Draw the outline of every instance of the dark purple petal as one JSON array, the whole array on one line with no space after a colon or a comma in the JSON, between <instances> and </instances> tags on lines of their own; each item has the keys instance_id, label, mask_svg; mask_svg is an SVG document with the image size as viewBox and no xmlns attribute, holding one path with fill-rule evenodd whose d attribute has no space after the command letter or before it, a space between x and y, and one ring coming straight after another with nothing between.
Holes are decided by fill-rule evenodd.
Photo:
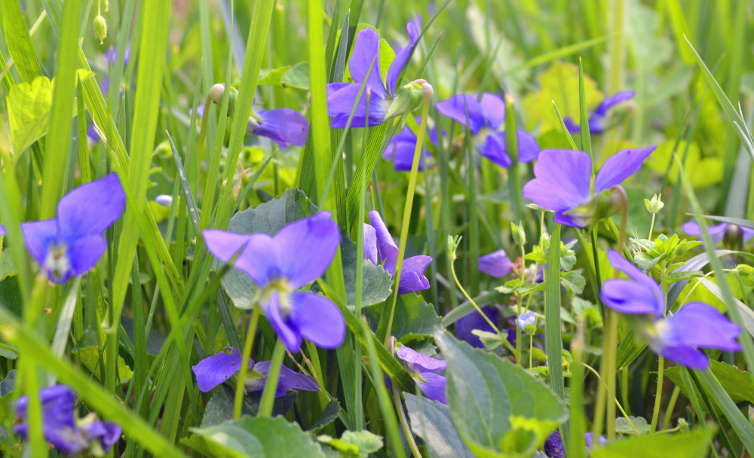
<instances>
[{"instance_id":1,"label":"dark purple petal","mask_svg":"<svg viewBox=\"0 0 754 458\"><path fill-rule=\"evenodd\" d=\"M256 135L268 137L277 143L281 148L285 148L290 144L298 146L302 146L306 144L309 126L308 122L305 117L296 111L291 109L282 108L268 111L259 111L258 114L262 121L256 129L252 133Z\"/></svg>"},{"instance_id":2,"label":"dark purple petal","mask_svg":"<svg viewBox=\"0 0 754 458\"><path fill-rule=\"evenodd\" d=\"M471 345L482 349L483 345L479 337L471 332L476 329L488 332L495 332L493 328L489 324L477 311L473 311L457 321L456 326L456 334L460 339L464 340ZM483 306L482 311L493 323L497 324L499 314L497 309L493 306Z\"/></svg>"},{"instance_id":3,"label":"dark purple petal","mask_svg":"<svg viewBox=\"0 0 754 458\"><path fill-rule=\"evenodd\" d=\"M277 292L271 295L270 301L263 309L269 323L278 336L282 340L289 351L296 353L299 351L302 341L302 337L298 330L289 322L288 317L284 317L280 309L280 299ZM290 301L291 297L285 297L281 300ZM289 301L288 307L292 309Z\"/></svg>"},{"instance_id":4,"label":"dark purple petal","mask_svg":"<svg viewBox=\"0 0 754 458\"><path fill-rule=\"evenodd\" d=\"M697 348L713 348L726 351L740 351L741 347L737 340L741 332L741 327L727 318L712 306L699 302L691 302L680 308L676 313L665 319L668 329L660 334L663 344L674 347L679 346L687 346Z\"/></svg>"},{"instance_id":5,"label":"dark purple petal","mask_svg":"<svg viewBox=\"0 0 754 458\"><path fill-rule=\"evenodd\" d=\"M710 236L714 242L718 242L722 241L725 231L728 225L727 223L722 223L715 225L707 227ZM698 224L694 221L689 221L684 223L682 227L684 232L688 235L691 236L701 237L701 230Z\"/></svg>"},{"instance_id":6,"label":"dark purple petal","mask_svg":"<svg viewBox=\"0 0 754 458\"><path fill-rule=\"evenodd\" d=\"M59 202L57 208L57 217L60 239L70 243L77 239L88 235L101 234L121 216L125 207L126 197L118 175L113 173L99 179L82 185L65 195Z\"/></svg>"},{"instance_id":7,"label":"dark purple petal","mask_svg":"<svg viewBox=\"0 0 754 458\"><path fill-rule=\"evenodd\" d=\"M530 162L538 158L540 152L540 148L534 137L524 130L518 130L517 133L518 159L519 163L525 163Z\"/></svg>"},{"instance_id":8,"label":"dark purple petal","mask_svg":"<svg viewBox=\"0 0 754 458\"><path fill-rule=\"evenodd\" d=\"M230 353L226 352L222 352L205 358L192 367L200 392L208 392L229 379L240 369L242 362L242 357L238 350L234 348ZM249 368L253 367L253 361L249 360Z\"/></svg>"},{"instance_id":9,"label":"dark purple petal","mask_svg":"<svg viewBox=\"0 0 754 458\"><path fill-rule=\"evenodd\" d=\"M486 126L492 129L493 131L498 129L503 124L505 111L505 103L499 96L489 93L483 93L479 102L481 107L482 113Z\"/></svg>"},{"instance_id":10,"label":"dark purple petal","mask_svg":"<svg viewBox=\"0 0 754 458\"><path fill-rule=\"evenodd\" d=\"M547 437L544 444L544 451L548 458L563 458L565 455L562 439L560 433L556 430Z\"/></svg>"},{"instance_id":11,"label":"dark purple petal","mask_svg":"<svg viewBox=\"0 0 754 458\"><path fill-rule=\"evenodd\" d=\"M653 314L659 318L663 315L665 307L664 296L658 284L650 277L624 258L616 250L608 250L607 256L611 265L627 275L632 281L620 279L607 280L603 284L601 298L606 305L622 313L637 314Z\"/></svg>"},{"instance_id":12,"label":"dark purple petal","mask_svg":"<svg viewBox=\"0 0 754 458\"><path fill-rule=\"evenodd\" d=\"M621 91L616 93L611 96L607 97L597 106L593 112L593 115L603 116L603 117L607 115L608 110L617 105L625 102L631 99L635 96L635 91Z\"/></svg>"},{"instance_id":13,"label":"dark purple petal","mask_svg":"<svg viewBox=\"0 0 754 458\"><path fill-rule=\"evenodd\" d=\"M656 146L651 146L646 148L630 149L619 151L606 160L597 174L594 183L595 192L599 193L611 187L621 183L640 169L643 162L656 148Z\"/></svg>"},{"instance_id":14,"label":"dark purple petal","mask_svg":"<svg viewBox=\"0 0 754 458\"><path fill-rule=\"evenodd\" d=\"M324 296L308 292L296 292L290 294L291 308L291 313L289 320L301 336L323 348L336 348L343 343L345 336L345 321L340 310L331 300Z\"/></svg>"},{"instance_id":15,"label":"dark purple petal","mask_svg":"<svg viewBox=\"0 0 754 458\"><path fill-rule=\"evenodd\" d=\"M379 264L377 253L377 246L376 233L374 227L367 223L363 223L363 244L364 256L375 265Z\"/></svg>"},{"instance_id":16,"label":"dark purple petal","mask_svg":"<svg viewBox=\"0 0 754 458\"><path fill-rule=\"evenodd\" d=\"M208 250L221 261L228 263L238 252L243 249L234 262L233 266L249 275L260 287L264 287L268 282L281 276L276 247L273 242L273 238L265 234L238 234L215 229L202 231Z\"/></svg>"},{"instance_id":17,"label":"dark purple petal","mask_svg":"<svg viewBox=\"0 0 754 458\"><path fill-rule=\"evenodd\" d=\"M439 402L443 404L447 404L446 397L446 377L442 375L430 372L423 372L418 375L425 381L417 380L417 384L424 395L429 399Z\"/></svg>"},{"instance_id":18,"label":"dark purple petal","mask_svg":"<svg viewBox=\"0 0 754 458\"><path fill-rule=\"evenodd\" d=\"M504 135L501 131L495 133L491 133L486 136L483 143L477 147L477 151L484 157L501 167L506 168L510 166L512 162L507 153Z\"/></svg>"},{"instance_id":19,"label":"dark purple petal","mask_svg":"<svg viewBox=\"0 0 754 458\"><path fill-rule=\"evenodd\" d=\"M513 267L513 263L508 258L504 250L501 249L480 257L478 261L478 267L480 271L496 278L500 278L510 273Z\"/></svg>"},{"instance_id":20,"label":"dark purple petal","mask_svg":"<svg viewBox=\"0 0 754 458\"><path fill-rule=\"evenodd\" d=\"M39 391L40 401L42 405L43 427L43 433L45 438L63 453L74 454L83 451L87 445L85 440L76 429L75 418L75 408L76 394L68 387L63 384L45 388ZM25 420L28 403L28 396L19 397L16 405L17 415L20 419ZM14 427L14 432L26 441L29 427L25 422Z\"/></svg>"},{"instance_id":21,"label":"dark purple petal","mask_svg":"<svg viewBox=\"0 0 754 458\"><path fill-rule=\"evenodd\" d=\"M428 289L430 286L429 281L424 274L424 272L433 259L429 256L423 255L418 255L404 259L402 266L401 276L398 291L399 294L403 294Z\"/></svg>"},{"instance_id":22,"label":"dark purple petal","mask_svg":"<svg viewBox=\"0 0 754 458\"><path fill-rule=\"evenodd\" d=\"M395 95L397 82L399 76L409 59L420 34L422 26L422 21L421 16L417 16L406 24L406 29L410 39L408 45L397 51L395 57L388 70L386 78L387 86L391 94Z\"/></svg>"},{"instance_id":23,"label":"dark purple petal","mask_svg":"<svg viewBox=\"0 0 754 458\"><path fill-rule=\"evenodd\" d=\"M32 256L39 265L43 266L47 257L48 247L52 244L57 242L57 223L55 219L49 219L47 220L23 223L20 225L21 229L27 249Z\"/></svg>"},{"instance_id":24,"label":"dark purple petal","mask_svg":"<svg viewBox=\"0 0 754 458\"><path fill-rule=\"evenodd\" d=\"M384 264L384 267L391 275L394 274L398 251L398 247L392 237L380 215L379 212L372 210L369 214L370 221L376 232L377 247L381 260Z\"/></svg>"},{"instance_id":25,"label":"dark purple petal","mask_svg":"<svg viewBox=\"0 0 754 458\"><path fill-rule=\"evenodd\" d=\"M580 125L575 122L570 116L567 116L563 118L563 122L565 125L568 132L572 134L579 133L580 131Z\"/></svg>"},{"instance_id":26,"label":"dark purple petal","mask_svg":"<svg viewBox=\"0 0 754 458\"><path fill-rule=\"evenodd\" d=\"M67 254L71 267L73 275L78 276L84 274L94 267L107 248L107 243L105 239L102 235L97 234L80 238L67 247Z\"/></svg>"},{"instance_id":27,"label":"dark purple petal","mask_svg":"<svg viewBox=\"0 0 754 458\"><path fill-rule=\"evenodd\" d=\"M320 277L331 263L340 242L340 232L330 212L322 211L310 217L289 224L284 227L274 236L273 240L276 249L280 272L287 280L292 288L296 289ZM244 258L251 247L250 245L244 254ZM302 259L302 253L307 257Z\"/></svg>"},{"instance_id":28,"label":"dark purple petal","mask_svg":"<svg viewBox=\"0 0 754 458\"><path fill-rule=\"evenodd\" d=\"M350 60L348 65L351 76L356 83L360 83L369 75L366 85L367 89L381 98L384 98L386 94L380 71L379 58L380 36L376 31L370 28L365 28L358 33L355 41Z\"/></svg>"},{"instance_id":29,"label":"dark purple petal","mask_svg":"<svg viewBox=\"0 0 754 458\"><path fill-rule=\"evenodd\" d=\"M664 358L692 369L701 370L706 370L709 366L709 360L704 352L696 348L683 346L675 347L668 346L659 348L657 352Z\"/></svg>"},{"instance_id":30,"label":"dark purple petal","mask_svg":"<svg viewBox=\"0 0 754 458\"><path fill-rule=\"evenodd\" d=\"M437 103L436 107L439 112L445 116L450 118L463 125L468 126L472 133L477 134L485 125L485 120L482 107L478 100L476 95L470 94L457 94L446 100Z\"/></svg>"},{"instance_id":31,"label":"dark purple petal","mask_svg":"<svg viewBox=\"0 0 754 458\"><path fill-rule=\"evenodd\" d=\"M81 428L89 440L99 440L102 447L105 452L108 452L111 446L119 441L122 431L121 427L114 423L110 422L92 421L94 422L82 424Z\"/></svg>"},{"instance_id":32,"label":"dark purple petal","mask_svg":"<svg viewBox=\"0 0 754 458\"><path fill-rule=\"evenodd\" d=\"M414 372L438 372L446 369L447 364L444 360L436 359L418 352L405 345L401 345L396 348L396 356L405 363L408 369Z\"/></svg>"},{"instance_id":33,"label":"dark purple petal","mask_svg":"<svg viewBox=\"0 0 754 458\"><path fill-rule=\"evenodd\" d=\"M557 212L554 217L554 221L559 224L568 226L573 227L586 227L587 223L582 215L567 214L563 212Z\"/></svg>"},{"instance_id":34,"label":"dark purple petal","mask_svg":"<svg viewBox=\"0 0 754 458\"><path fill-rule=\"evenodd\" d=\"M366 87L362 92L362 96L357 99L361 88L360 84L339 84L332 89L328 91L328 114L331 118L331 128L345 128L353 110L353 116L350 127L358 127L375 126L384 122L389 102L377 94L369 95Z\"/></svg>"},{"instance_id":35,"label":"dark purple petal","mask_svg":"<svg viewBox=\"0 0 754 458\"><path fill-rule=\"evenodd\" d=\"M537 161L534 166L535 178L527 183L523 189L523 196L543 208L558 212L566 211L582 204L588 200L590 195L591 159L587 153L582 151L548 149L541 151Z\"/></svg>"},{"instance_id":36,"label":"dark purple petal","mask_svg":"<svg viewBox=\"0 0 754 458\"><path fill-rule=\"evenodd\" d=\"M319 391L319 387L315 379L311 376L294 371L282 364L280 371L277 390L276 391L276 398L284 395L288 390L292 389L308 391ZM269 371L270 361L261 361L254 365L254 370L267 377Z\"/></svg>"},{"instance_id":37,"label":"dark purple petal","mask_svg":"<svg viewBox=\"0 0 754 458\"><path fill-rule=\"evenodd\" d=\"M400 133L392 138L385 151L383 156L385 159L394 163L394 169L398 171L410 171L413 163L414 150L416 146L417 138L408 126L405 126ZM431 157L429 150L423 149L423 154L419 161L418 171L424 170L424 159Z\"/></svg>"}]
</instances>

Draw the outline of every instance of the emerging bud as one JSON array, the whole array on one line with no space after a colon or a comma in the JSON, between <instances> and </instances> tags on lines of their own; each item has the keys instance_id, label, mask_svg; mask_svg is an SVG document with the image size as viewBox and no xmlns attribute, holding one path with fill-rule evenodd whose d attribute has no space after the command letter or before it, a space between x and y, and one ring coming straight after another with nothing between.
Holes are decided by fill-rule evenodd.
<instances>
[{"instance_id":1,"label":"emerging bud","mask_svg":"<svg viewBox=\"0 0 754 458\"><path fill-rule=\"evenodd\" d=\"M644 203L646 211L652 215L659 213L663 209L664 205L660 194L654 194L651 199L644 199Z\"/></svg>"},{"instance_id":2,"label":"emerging bud","mask_svg":"<svg viewBox=\"0 0 754 458\"><path fill-rule=\"evenodd\" d=\"M93 26L95 35L100 42L101 45L107 36L107 24L105 19L102 15L97 15L94 20Z\"/></svg>"},{"instance_id":3,"label":"emerging bud","mask_svg":"<svg viewBox=\"0 0 754 458\"><path fill-rule=\"evenodd\" d=\"M733 224L728 224L725 229L723 236L723 245L726 249L735 250L741 250L743 246L744 239L744 235L743 231L739 225Z\"/></svg>"},{"instance_id":4,"label":"emerging bud","mask_svg":"<svg viewBox=\"0 0 754 458\"><path fill-rule=\"evenodd\" d=\"M564 213L574 218L581 226L590 226L598 221L619 213L623 211L627 204L627 197L624 189L621 185L617 185L593 197L585 203Z\"/></svg>"},{"instance_id":5,"label":"emerging bud","mask_svg":"<svg viewBox=\"0 0 754 458\"><path fill-rule=\"evenodd\" d=\"M208 98L213 102L219 105L222 101L222 99L225 93L225 85L221 83L213 84L208 93ZM229 93L229 97L228 114L231 115L233 111L238 92L234 87L230 87Z\"/></svg>"},{"instance_id":6,"label":"emerging bud","mask_svg":"<svg viewBox=\"0 0 754 458\"><path fill-rule=\"evenodd\" d=\"M429 83L422 79L418 79L401 87L393 99L385 115L386 120L412 111L422 103L429 103L433 96L434 92L433 88Z\"/></svg>"},{"instance_id":7,"label":"emerging bud","mask_svg":"<svg viewBox=\"0 0 754 458\"><path fill-rule=\"evenodd\" d=\"M524 246L526 243L526 234L522 224L518 225L511 221L510 226L513 240L516 245L520 246Z\"/></svg>"}]
</instances>

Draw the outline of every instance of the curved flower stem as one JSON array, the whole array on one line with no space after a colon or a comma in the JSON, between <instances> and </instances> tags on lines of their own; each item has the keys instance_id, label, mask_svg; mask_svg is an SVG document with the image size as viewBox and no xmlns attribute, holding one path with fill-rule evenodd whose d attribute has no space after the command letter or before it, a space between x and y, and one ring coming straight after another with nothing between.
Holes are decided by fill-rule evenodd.
<instances>
[{"instance_id":1,"label":"curved flower stem","mask_svg":"<svg viewBox=\"0 0 754 458\"><path fill-rule=\"evenodd\" d=\"M387 323L386 332L384 336L386 347L388 345L392 330L392 326L394 318L403 263L408 235L408 231L410 220L417 179L418 169L423 150L423 146L429 110L433 93L433 87L421 79L424 93L420 126L415 146L412 165L410 173L406 200L403 213L398 254L397 256L394 277L394 291Z\"/></svg>"},{"instance_id":2,"label":"curved flower stem","mask_svg":"<svg viewBox=\"0 0 754 458\"><path fill-rule=\"evenodd\" d=\"M670 424L672 417L673 411L675 407L677 400L680 394L680 388L677 386L675 386L672 393L669 401L666 406L665 413L662 426L662 431L667 430Z\"/></svg>"},{"instance_id":3,"label":"curved flower stem","mask_svg":"<svg viewBox=\"0 0 754 458\"><path fill-rule=\"evenodd\" d=\"M630 416L625 410L617 398L613 398L614 403L623 416L627 419L629 426L633 429L634 433L639 434L639 432L632 421ZM600 377L599 373L592 367L588 364L582 361L581 365L586 368L597 377L600 386L606 386Z\"/></svg>"},{"instance_id":4,"label":"curved flower stem","mask_svg":"<svg viewBox=\"0 0 754 458\"><path fill-rule=\"evenodd\" d=\"M281 367L285 352L285 347L282 340L278 338L275 345L272 358L267 376L265 382L264 388L260 402L258 414L259 417L270 417L272 412Z\"/></svg>"},{"instance_id":5,"label":"curved flower stem","mask_svg":"<svg viewBox=\"0 0 754 458\"><path fill-rule=\"evenodd\" d=\"M650 426L650 432L655 432L657 426L661 404L663 384L664 372L664 357L659 357L658 361L658 365L657 384L656 393L653 410L653 414Z\"/></svg>"},{"instance_id":6,"label":"curved flower stem","mask_svg":"<svg viewBox=\"0 0 754 458\"><path fill-rule=\"evenodd\" d=\"M407 440L408 444L414 458L422 458L422 457L411 431L404 412L400 394L395 386L392 389L393 398L398 416L399 422L403 431L405 439Z\"/></svg>"},{"instance_id":7,"label":"curved flower stem","mask_svg":"<svg viewBox=\"0 0 754 458\"><path fill-rule=\"evenodd\" d=\"M248 365L258 322L260 314L260 308L259 304L254 304L254 306L245 339L242 354L242 360L237 382L234 399L234 403L233 418L236 419L240 417L242 409L242 401L244 396L246 375L248 370Z\"/></svg>"}]
</instances>

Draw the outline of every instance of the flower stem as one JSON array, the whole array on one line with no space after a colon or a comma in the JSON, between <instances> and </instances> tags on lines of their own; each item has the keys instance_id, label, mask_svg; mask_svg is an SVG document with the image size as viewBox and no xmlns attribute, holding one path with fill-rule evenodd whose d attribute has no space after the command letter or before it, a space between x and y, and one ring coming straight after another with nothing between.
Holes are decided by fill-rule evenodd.
<instances>
[{"instance_id":1,"label":"flower stem","mask_svg":"<svg viewBox=\"0 0 754 458\"><path fill-rule=\"evenodd\" d=\"M397 300L402 268L407 240L410 220L417 179L418 169L423 150L423 146L429 110L433 93L432 86L425 82L423 84L424 96L421 121L414 152L412 165L410 173L406 201L404 207L400 236L399 249L397 257L394 278L394 291L387 323L386 332L384 336L385 346L388 346L391 335Z\"/></svg>"},{"instance_id":2,"label":"flower stem","mask_svg":"<svg viewBox=\"0 0 754 458\"><path fill-rule=\"evenodd\" d=\"M257 325L260 314L260 308L258 304L255 304L253 309L244 343L242 355L242 363L240 368L235 392L234 403L233 418L239 418L242 410L242 402L245 389L245 383L247 371Z\"/></svg>"},{"instance_id":3,"label":"flower stem","mask_svg":"<svg viewBox=\"0 0 754 458\"><path fill-rule=\"evenodd\" d=\"M650 427L650 432L655 432L659 418L659 413L661 405L663 384L664 372L664 358L659 356L658 363L657 386L656 390L656 394L654 403L653 414Z\"/></svg>"},{"instance_id":4,"label":"flower stem","mask_svg":"<svg viewBox=\"0 0 754 458\"><path fill-rule=\"evenodd\" d=\"M677 386L675 386L672 393L669 401L666 406L665 413L662 426L662 430L666 430L669 426L672 418L673 411L680 393L680 388Z\"/></svg>"},{"instance_id":5,"label":"flower stem","mask_svg":"<svg viewBox=\"0 0 754 458\"><path fill-rule=\"evenodd\" d=\"M414 458L422 458L422 456L412 434L405 415L400 395L396 387L394 385L392 392L396 410L398 414L398 418L405 437Z\"/></svg>"},{"instance_id":6,"label":"flower stem","mask_svg":"<svg viewBox=\"0 0 754 458\"><path fill-rule=\"evenodd\" d=\"M272 358L266 379L264 388L260 402L258 414L259 417L270 417L272 412L275 395L277 388L280 371L285 351L285 347L283 341L278 338L275 345Z\"/></svg>"}]
</instances>

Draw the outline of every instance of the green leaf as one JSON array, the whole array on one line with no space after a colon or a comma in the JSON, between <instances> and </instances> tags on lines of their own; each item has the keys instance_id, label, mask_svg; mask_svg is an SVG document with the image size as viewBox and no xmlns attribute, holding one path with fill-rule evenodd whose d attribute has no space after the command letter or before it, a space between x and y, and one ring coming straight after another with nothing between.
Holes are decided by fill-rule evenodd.
<instances>
[{"instance_id":1,"label":"green leaf","mask_svg":"<svg viewBox=\"0 0 754 458\"><path fill-rule=\"evenodd\" d=\"M309 90L310 86L309 75L309 63L305 61L296 64L287 71L285 73L282 77L280 83L283 88L291 88L303 90Z\"/></svg>"},{"instance_id":2,"label":"green leaf","mask_svg":"<svg viewBox=\"0 0 754 458\"><path fill-rule=\"evenodd\" d=\"M257 85L280 85L283 77L291 68L291 65L281 67L268 69L263 69L260 73L258 79Z\"/></svg>"},{"instance_id":3,"label":"green leaf","mask_svg":"<svg viewBox=\"0 0 754 458\"><path fill-rule=\"evenodd\" d=\"M94 346L85 346L74 351L78 356L81 362L97 379L101 381L100 376L100 355L98 347ZM119 380L123 382L130 380L133 375L133 372L122 357L118 356L117 372Z\"/></svg>"},{"instance_id":4,"label":"green leaf","mask_svg":"<svg viewBox=\"0 0 754 458\"><path fill-rule=\"evenodd\" d=\"M232 419L234 396L234 391L225 385L221 385L208 401L200 426L203 428L216 425ZM275 399L273 410L273 415L285 415L293 406L297 393L291 392L283 396ZM242 414L245 415L255 416L258 411L261 393L247 393L243 400L242 409Z\"/></svg>"},{"instance_id":5,"label":"green leaf","mask_svg":"<svg viewBox=\"0 0 754 458\"><path fill-rule=\"evenodd\" d=\"M356 253L356 244L346 237L346 235L342 235L341 248L341 252L343 260L343 272L347 298L347 304L353 308L355 301L356 265L357 259L363 263L362 303L362 307L367 307L372 305L381 303L390 296L392 289L392 277L384 268L375 265L364 257L363 253Z\"/></svg>"},{"instance_id":6,"label":"green leaf","mask_svg":"<svg viewBox=\"0 0 754 458\"><path fill-rule=\"evenodd\" d=\"M718 183L722 180L723 172L723 162L721 158L717 156L702 157L699 146L695 143L691 143L688 148L684 168L685 173L695 188L699 188L712 185ZM668 166L672 161L673 152L677 151L682 158L686 147L686 142L683 141L679 142L677 149L673 150L675 143L674 139L659 144L657 149L651 154L647 161L648 165L657 172L664 175ZM670 183L675 184L678 180L678 168L672 163L668 177Z\"/></svg>"},{"instance_id":7,"label":"green leaf","mask_svg":"<svg viewBox=\"0 0 754 458\"><path fill-rule=\"evenodd\" d=\"M399 303L396 308L394 321L391 334L399 340L407 336L431 336L442 327L441 325L440 318L436 312L434 306L425 302L422 296L418 294L404 294L399 296Z\"/></svg>"},{"instance_id":8,"label":"green leaf","mask_svg":"<svg viewBox=\"0 0 754 458\"><path fill-rule=\"evenodd\" d=\"M531 454L566 417L566 408L550 389L527 372L504 359L462 343L445 332L437 332L434 337L448 364L446 393L451 416L460 435L474 454L495 454L501 451L510 454ZM527 430L536 434L536 440L529 440Z\"/></svg>"},{"instance_id":9,"label":"green leaf","mask_svg":"<svg viewBox=\"0 0 754 458\"><path fill-rule=\"evenodd\" d=\"M707 456L707 451L716 429L709 427L683 433L668 434L664 433L638 436L627 439L619 440L610 442L604 446L593 449L591 453L592 458L633 458L639 456L646 458L703 458Z\"/></svg>"},{"instance_id":10,"label":"green leaf","mask_svg":"<svg viewBox=\"0 0 754 458\"><path fill-rule=\"evenodd\" d=\"M430 456L444 458L456 457L461 458L470 458L474 456L463 441L453 423L448 406L428 399L419 397L409 393L404 393L405 401L410 420L410 424L412 432L423 439L430 453Z\"/></svg>"},{"instance_id":11,"label":"green leaf","mask_svg":"<svg viewBox=\"0 0 754 458\"><path fill-rule=\"evenodd\" d=\"M369 454L379 451L383 446L383 441L381 437L366 430L359 431L345 431L339 440L327 435L320 435L317 439L321 442L329 445L347 456L356 456L366 458Z\"/></svg>"},{"instance_id":12,"label":"green leaf","mask_svg":"<svg viewBox=\"0 0 754 458\"><path fill-rule=\"evenodd\" d=\"M280 416L272 418L243 416L239 419L227 421L217 425L204 428L191 428L192 436L181 440L182 443L205 455L214 457L283 456L320 457L325 456L319 446L313 441L311 437L300 429L297 424L290 423Z\"/></svg>"},{"instance_id":13,"label":"green leaf","mask_svg":"<svg viewBox=\"0 0 754 458\"><path fill-rule=\"evenodd\" d=\"M14 85L10 90L6 100L10 133L13 146L13 151L15 158L37 140L47 133L52 102L52 92L53 84L50 79L42 76L36 78L30 83L22 83Z\"/></svg>"},{"instance_id":14,"label":"green leaf","mask_svg":"<svg viewBox=\"0 0 754 458\"><path fill-rule=\"evenodd\" d=\"M628 418L624 417L616 418L615 425L615 429L617 433L633 435L638 435L645 434L650 432L650 426L645 418L641 417L629 416Z\"/></svg>"}]
</instances>

